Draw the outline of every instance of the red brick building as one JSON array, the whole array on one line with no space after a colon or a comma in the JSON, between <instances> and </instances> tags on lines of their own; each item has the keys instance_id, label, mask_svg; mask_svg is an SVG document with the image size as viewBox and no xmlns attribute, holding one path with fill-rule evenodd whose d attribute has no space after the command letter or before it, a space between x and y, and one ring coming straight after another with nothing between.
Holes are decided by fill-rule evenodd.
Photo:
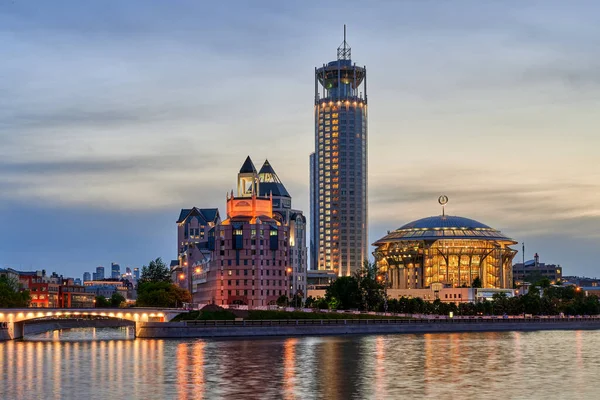
<instances>
[{"instance_id":1,"label":"red brick building","mask_svg":"<svg viewBox=\"0 0 600 400\"><path fill-rule=\"evenodd\" d=\"M292 270L289 266L289 238L288 227L283 225L273 217L273 197L259 196L259 181L257 171L248 156L238 175L237 197L232 192L227 197L227 220L201 224L200 235L197 228L188 228L186 224L198 225L199 215L206 214L205 210L197 209L183 210L178 221L180 236L177 241L184 244L180 250L178 267L174 268L174 274L183 288L190 290L196 303L213 303L219 305L235 304L254 306L263 306L274 304L280 296L290 297L291 275ZM191 243L181 236L181 232L188 232L192 229L197 239Z\"/></svg>"}]
</instances>

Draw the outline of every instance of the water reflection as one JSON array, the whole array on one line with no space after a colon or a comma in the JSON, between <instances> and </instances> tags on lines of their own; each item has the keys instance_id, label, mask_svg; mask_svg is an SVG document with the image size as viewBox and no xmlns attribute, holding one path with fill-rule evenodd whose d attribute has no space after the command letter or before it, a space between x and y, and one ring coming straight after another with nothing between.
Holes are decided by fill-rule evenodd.
<instances>
[{"instance_id":1,"label":"water reflection","mask_svg":"<svg viewBox=\"0 0 600 400\"><path fill-rule=\"evenodd\" d=\"M600 331L447 334L288 338L245 340L115 340L80 341L81 332L60 332L61 341L51 341L54 333L35 341L0 342L0 399L36 398L57 399L83 398L171 399L264 398L302 399L468 398L595 398L597 374L600 369ZM98 330L95 337L106 337L107 333Z\"/></svg>"}]
</instances>

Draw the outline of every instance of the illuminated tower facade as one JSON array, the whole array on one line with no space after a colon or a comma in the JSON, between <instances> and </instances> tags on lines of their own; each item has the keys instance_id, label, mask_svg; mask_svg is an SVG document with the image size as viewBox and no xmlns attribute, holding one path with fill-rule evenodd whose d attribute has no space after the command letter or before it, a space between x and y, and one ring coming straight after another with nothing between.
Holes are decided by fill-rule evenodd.
<instances>
[{"instance_id":1,"label":"illuminated tower facade","mask_svg":"<svg viewBox=\"0 0 600 400\"><path fill-rule=\"evenodd\" d=\"M315 69L315 151L311 156L311 248L312 252L311 269L332 270L341 276L349 275L361 267L362 263L368 256L368 242L367 231L368 223L367 164L367 108L366 67L360 67L351 61L351 50L346 40L346 35L344 26L344 41L337 50L337 59Z\"/></svg>"}]
</instances>

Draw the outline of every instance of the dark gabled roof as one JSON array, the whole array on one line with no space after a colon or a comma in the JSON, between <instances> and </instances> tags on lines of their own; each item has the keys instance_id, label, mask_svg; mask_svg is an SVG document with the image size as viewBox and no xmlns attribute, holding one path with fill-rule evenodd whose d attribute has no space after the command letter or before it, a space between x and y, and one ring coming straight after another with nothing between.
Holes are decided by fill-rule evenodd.
<instances>
[{"instance_id":1,"label":"dark gabled roof","mask_svg":"<svg viewBox=\"0 0 600 400\"><path fill-rule=\"evenodd\" d=\"M209 222L216 222L217 219L219 219L219 213L217 208L213 208L201 209L195 207L191 209L182 209L179 217L176 222L179 223L185 220L189 215L193 213L197 215L203 219L205 224Z\"/></svg>"},{"instance_id":2,"label":"dark gabled roof","mask_svg":"<svg viewBox=\"0 0 600 400\"><path fill-rule=\"evenodd\" d=\"M189 214L192 210L193 209L181 209L179 217L176 222L179 223L183 221Z\"/></svg>"},{"instance_id":3,"label":"dark gabled roof","mask_svg":"<svg viewBox=\"0 0 600 400\"><path fill-rule=\"evenodd\" d=\"M179 260L171 260L170 266L171 268L174 267L179 266Z\"/></svg>"},{"instance_id":4,"label":"dark gabled roof","mask_svg":"<svg viewBox=\"0 0 600 400\"><path fill-rule=\"evenodd\" d=\"M204 208L206 209L201 209L199 210L204 217L207 221L208 222L215 221L219 215L219 213L218 208Z\"/></svg>"},{"instance_id":5,"label":"dark gabled roof","mask_svg":"<svg viewBox=\"0 0 600 400\"><path fill-rule=\"evenodd\" d=\"M240 170L239 173L256 173L256 169L250 157L251 156L248 156L245 161Z\"/></svg>"}]
</instances>

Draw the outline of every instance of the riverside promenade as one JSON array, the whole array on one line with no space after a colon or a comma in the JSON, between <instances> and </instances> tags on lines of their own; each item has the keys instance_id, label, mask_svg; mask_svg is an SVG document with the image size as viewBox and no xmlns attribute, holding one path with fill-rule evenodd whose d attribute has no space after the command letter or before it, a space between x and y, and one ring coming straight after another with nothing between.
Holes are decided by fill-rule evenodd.
<instances>
[{"instance_id":1,"label":"riverside promenade","mask_svg":"<svg viewBox=\"0 0 600 400\"><path fill-rule=\"evenodd\" d=\"M593 330L600 329L600 317L588 317L566 318L554 317L532 318L501 318L427 319L339 319L276 320L206 321L200 320L162 323L146 322L136 324L136 338L217 338L277 336L351 335L360 334L398 334L472 332L517 331L560 330Z\"/></svg>"}]
</instances>

